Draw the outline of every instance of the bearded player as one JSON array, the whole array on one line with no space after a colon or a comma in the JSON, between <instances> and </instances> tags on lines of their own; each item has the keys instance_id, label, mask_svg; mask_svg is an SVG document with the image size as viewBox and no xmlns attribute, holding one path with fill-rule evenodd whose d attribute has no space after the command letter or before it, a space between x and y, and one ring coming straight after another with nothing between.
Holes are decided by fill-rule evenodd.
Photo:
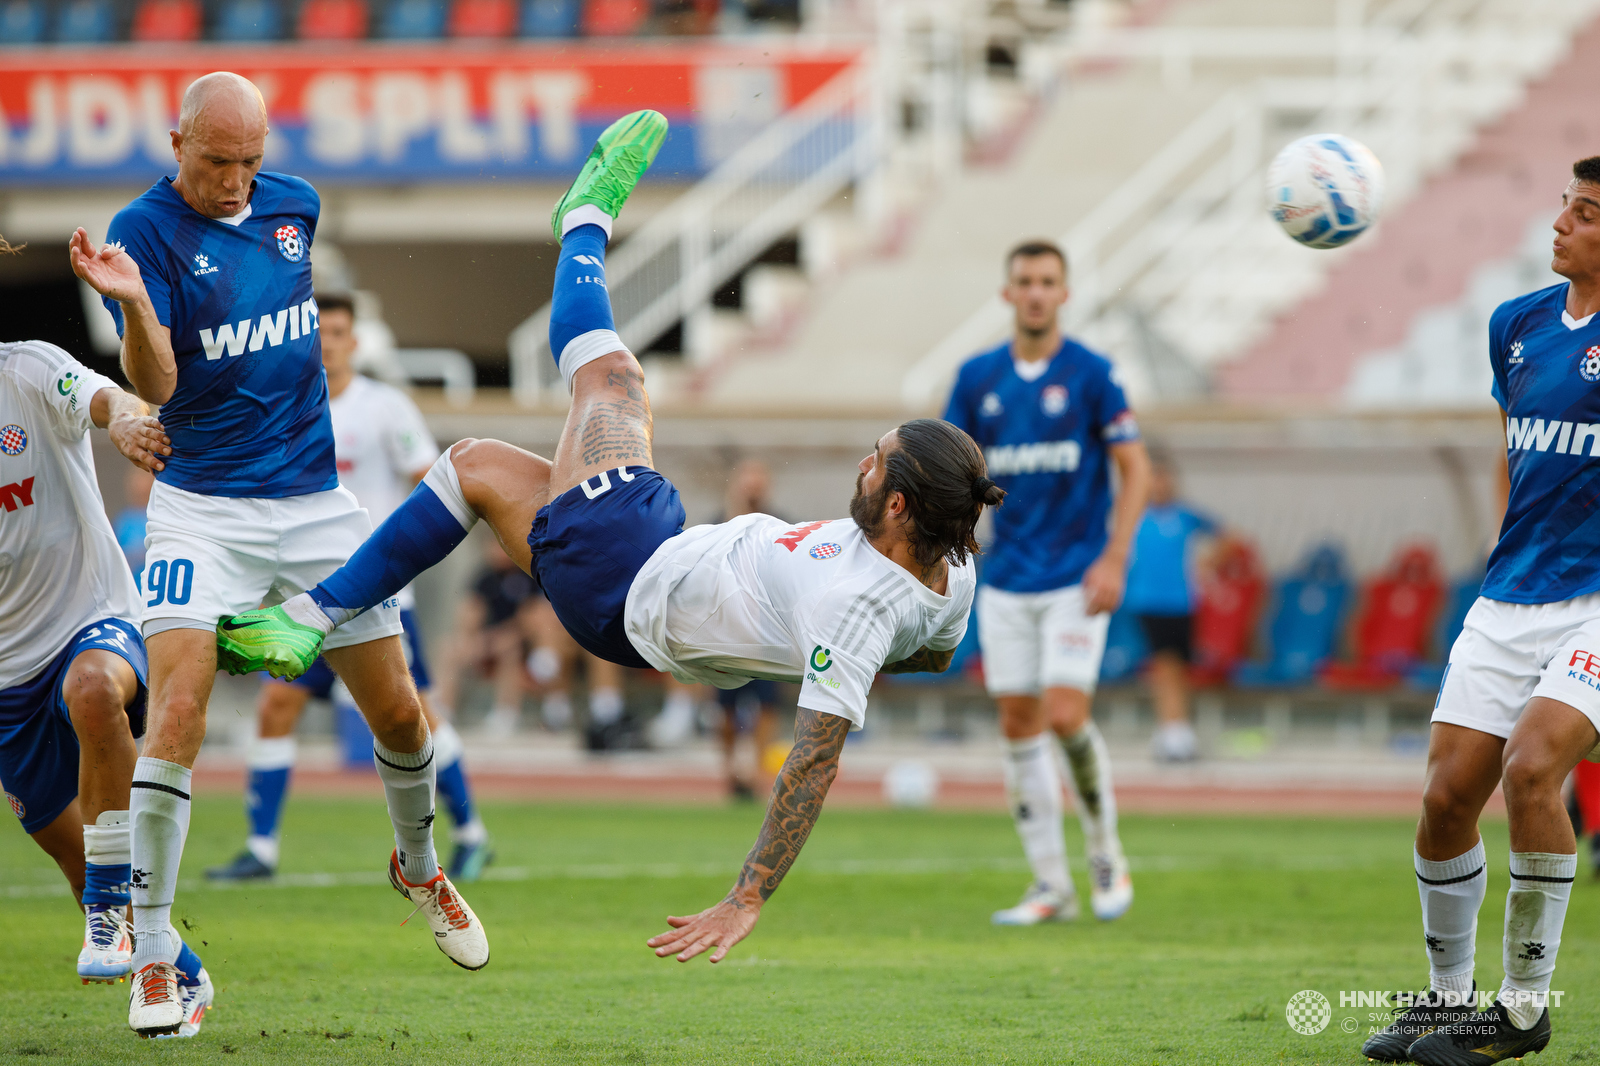
<instances>
[{"instance_id":1,"label":"bearded player","mask_svg":"<svg viewBox=\"0 0 1600 1066\"><path fill-rule=\"evenodd\" d=\"M626 116L605 131L551 220L562 245L555 281L549 342L573 401L553 462L494 441L463 441L440 458L419 487L344 567L305 595L225 621L217 633L223 661L233 669L292 674L308 667L323 639L445 557L482 517L518 565L536 574L558 616L580 645L611 663L667 671L680 681L732 689L759 678L800 683L795 744L775 783L765 823L734 887L721 902L697 915L668 918L673 930L648 941L658 956L675 954L682 962L710 949L715 963L752 930L761 908L792 865L821 810L848 732L863 722L869 688L878 672L943 671L963 635L973 592L973 530L984 506L1003 499L970 438L941 420L917 419L887 432L861 464L850 519L790 524L760 513L684 531L684 511L674 486L651 468L651 415L640 366L616 334L604 278L605 251L613 220L666 137L666 119L653 111Z\"/></svg>"},{"instance_id":2,"label":"bearded player","mask_svg":"<svg viewBox=\"0 0 1600 1066\"><path fill-rule=\"evenodd\" d=\"M24 829L60 867L85 913L86 929L76 971L83 983L121 981L131 972L132 942L127 918L131 858L130 787L145 710L146 655L136 624L138 591L104 512L87 431L91 425L107 429L118 451L145 468L159 471L171 449L161 426L145 404L50 343L31 341L0 345L0 525L0 616L15 622L0 627L0 783ZM170 1035L191 1036L198 1031L215 993L199 958L171 931L179 946L173 1004L180 1016Z\"/></svg>"},{"instance_id":3,"label":"bearded player","mask_svg":"<svg viewBox=\"0 0 1600 1066\"><path fill-rule=\"evenodd\" d=\"M173 449L150 495L141 625L150 659L150 729L132 778L134 982L128 1025L142 1036L169 1031L179 1023L175 993L178 946L169 921L189 818L191 770L205 732L205 713L216 671L216 623L240 610L297 593L332 573L371 531L365 512L338 481L308 257L321 206L315 190L298 178L260 171L268 129L266 108L254 85L232 73L213 73L197 79L185 90L172 140L178 176L162 179L113 218L107 246L96 250L80 228L69 248L74 271L102 295L122 334L122 366L143 400L161 405ZM389 601L328 641L327 660L347 685L375 735L374 756L394 830L395 849L388 862L391 885L425 914L440 949L461 967L480 969L490 954L484 929L436 863L432 837L435 753L417 693L406 670L397 605Z\"/></svg>"},{"instance_id":4,"label":"bearded player","mask_svg":"<svg viewBox=\"0 0 1600 1066\"><path fill-rule=\"evenodd\" d=\"M1005 773L1014 820L1035 879L1019 904L993 914L996 925L1023 925L1075 919L1079 906L1066 859L1057 741L1063 749L1089 854L1092 911L1101 921L1119 918L1132 904L1133 888L1118 834L1109 753L1090 713L1111 614L1121 602L1132 539L1140 523L1150 478L1149 461L1126 398L1108 360L1061 334L1056 318L1068 295L1066 256L1053 243L1036 241L1017 246L1007 257L1003 297L1015 308L1013 338L962 365L944 417L970 434L984 450L990 473L1008 493L1008 506L997 515L977 610L986 686L996 701L1006 748ZM1120 489L1113 495L1111 469L1120 474Z\"/></svg>"},{"instance_id":5,"label":"bearded player","mask_svg":"<svg viewBox=\"0 0 1600 1066\"><path fill-rule=\"evenodd\" d=\"M1453 1066L1478 1066L1543 1050L1552 1038L1548 996L1576 870L1576 840L1560 794L1565 777L1600 741L1600 517L1596 507L1600 446L1600 156L1577 161L1556 222L1551 269L1568 281L1500 304L1488 324L1493 396L1505 418L1509 491L1504 523L1477 600L1453 646L1432 719L1427 776L1413 855L1430 976L1429 991L1361 1049L1371 1058ZM1476 920L1487 892L1487 857L1477 824L1481 811L1498 785L1503 788L1510 828L1509 887L1504 914L1502 982L1496 994L1474 993Z\"/></svg>"}]
</instances>

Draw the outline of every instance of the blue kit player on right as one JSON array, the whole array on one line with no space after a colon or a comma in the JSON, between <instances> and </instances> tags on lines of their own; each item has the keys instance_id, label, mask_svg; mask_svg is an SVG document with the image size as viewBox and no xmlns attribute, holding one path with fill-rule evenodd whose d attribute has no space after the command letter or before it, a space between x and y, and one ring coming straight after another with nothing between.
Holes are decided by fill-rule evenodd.
<instances>
[{"instance_id":1,"label":"blue kit player on right","mask_svg":"<svg viewBox=\"0 0 1600 1066\"><path fill-rule=\"evenodd\" d=\"M1556 223L1551 269L1569 281L1500 304L1488 326L1494 395L1505 422L1509 487L1506 515L1478 599L1453 647L1432 718L1428 769L1413 858L1430 972L1430 990L1362 1049L1370 1059L1431 1064L1491 1064L1544 1049L1551 1039L1551 981L1577 865L1576 840L1560 794L1563 782L1580 760L1596 754L1600 731L1600 355L1600 159L1599 155L1576 162ZM1477 918L1488 888L1487 859L1477 822L1497 786L1503 787L1510 827L1509 881L1503 932L1503 981L1497 993L1475 989L1474 964Z\"/></svg>"},{"instance_id":2,"label":"blue kit player on right","mask_svg":"<svg viewBox=\"0 0 1600 1066\"><path fill-rule=\"evenodd\" d=\"M995 512L994 535L976 607L987 689L996 700L1006 747L1005 773L1014 820L1035 878L1020 904L993 914L996 925L1024 925L1074 919L1079 906L1066 861L1060 773L1050 731L1062 742L1090 856L1091 904L1096 917L1106 921L1124 914L1132 902L1132 885L1118 835L1109 754L1089 714L1110 618L1122 599L1130 546L1140 521L1149 485L1149 460L1124 394L1107 359L1062 336L1056 318L1068 295L1066 257L1054 243L1035 241L1016 246L1006 258L1007 279L1002 294L1015 310L1014 337L962 365L945 416L983 447L990 475L1008 493L1006 506ZM1113 500L1111 466L1119 472L1122 486Z\"/></svg>"}]
</instances>

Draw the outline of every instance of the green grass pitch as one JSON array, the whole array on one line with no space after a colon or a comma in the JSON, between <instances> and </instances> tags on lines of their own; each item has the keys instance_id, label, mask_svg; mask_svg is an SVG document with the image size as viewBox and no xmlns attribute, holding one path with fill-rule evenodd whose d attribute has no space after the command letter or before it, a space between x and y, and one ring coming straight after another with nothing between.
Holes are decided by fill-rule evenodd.
<instances>
[{"instance_id":1,"label":"green grass pitch","mask_svg":"<svg viewBox=\"0 0 1600 1066\"><path fill-rule=\"evenodd\" d=\"M72 970L82 927L51 863L15 828L0 836L4 947L0 954L0 1062L41 1062L968 1063L1356 1063L1369 1012L1339 1007L1339 990L1410 988L1424 979L1417 897L1409 865L1411 826L1404 820L1125 817L1124 838L1135 867L1136 905L1120 922L992 929L989 911L1015 901L1027 878L1009 820L1001 813L827 810L804 854L750 938L719 966L654 959L643 940L665 928L663 916L708 906L725 892L760 819L748 808L489 804L484 811L500 853L489 878L465 890L491 935L492 963L477 975L451 967L418 921L400 928L409 907L382 882L388 828L375 783L372 801L292 798L284 829L284 872L294 885L217 890L193 884L204 866L230 859L242 837L238 800L207 796L197 800L176 912L216 981L219 1001L198 1039L142 1043L125 1028L126 986L79 986ZM1531 1063L1600 1062L1600 889L1583 877L1575 890L1555 982L1568 991L1550 1050ZM1479 935L1479 983L1498 985L1506 860L1504 825L1487 826L1492 875ZM1283 1017L1287 999L1306 988L1333 1000L1333 1024L1315 1037L1294 1033Z\"/></svg>"}]
</instances>

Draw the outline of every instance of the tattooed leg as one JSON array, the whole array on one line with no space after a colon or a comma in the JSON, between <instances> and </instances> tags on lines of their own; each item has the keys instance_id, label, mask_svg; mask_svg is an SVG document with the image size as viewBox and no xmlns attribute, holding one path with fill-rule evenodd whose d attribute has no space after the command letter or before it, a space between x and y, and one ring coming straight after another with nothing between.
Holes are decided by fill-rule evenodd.
<instances>
[{"instance_id":1,"label":"tattooed leg","mask_svg":"<svg viewBox=\"0 0 1600 1066\"><path fill-rule=\"evenodd\" d=\"M555 497L605 470L627 465L652 466L652 417L642 369L630 352L620 350L583 366L574 376L572 405L555 455L550 484L551 495Z\"/></svg>"}]
</instances>

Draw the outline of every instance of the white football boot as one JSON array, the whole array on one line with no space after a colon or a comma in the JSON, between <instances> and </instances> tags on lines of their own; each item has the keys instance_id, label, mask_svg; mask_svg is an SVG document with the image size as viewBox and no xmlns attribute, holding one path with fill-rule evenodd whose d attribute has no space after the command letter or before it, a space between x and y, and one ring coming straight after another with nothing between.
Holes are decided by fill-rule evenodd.
<instances>
[{"instance_id":1,"label":"white football boot","mask_svg":"<svg viewBox=\"0 0 1600 1066\"><path fill-rule=\"evenodd\" d=\"M1125 858L1120 856L1114 859L1102 854L1091 855L1090 863L1091 883L1091 906L1096 918L1102 921L1110 921L1121 917L1128 911L1133 901L1133 889L1128 864Z\"/></svg>"},{"instance_id":2,"label":"white football boot","mask_svg":"<svg viewBox=\"0 0 1600 1066\"><path fill-rule=\"evenodd\" d=\"M183 1011L182 1020L176 1033L159 1033L157 1038L186 1038L196 1036L204 1021L206 1013L214 1003L215 991L208 973L202 965L198 975L199 981L193 985L179 984L179 993Z\"/></svg>"},{"instance_id":3,"label":"white football boot","mask_svg":"<svg viewBox=\"0 0 1600 1066\"><path fill-rule=\"evenodd\" d=\"M421 885L413 885L406 881L399 867L397 855L392 853L389 868L389 878L394 888L416 906L413 915L418 911L423 911L435 937L437 946L456 964L468 970L479 970L487 964L490 953L485 930L468 904L463 900L441 868L434 878Z\"/></svg>"},{"instance_id":4,"label":"white football boot","mask_svg":"<svg viewBox=\"0 0 1600 1066\"><path fill-rule=\"evenodd\" d=\"M77 972L83 984L95 982L114 983L124 980L130 975L133 948L130 924L121 907L95 907L86 912L86 926L83 944L77 962Z\"/></svg>"},{"instance_id":5,"label":"white football boot","mask_svg":"<svg viewBox=\"0 0 1600 1066\"><path fill-rule=\"evenodd\" d=\"M1002 926L1028 926L1049 922L1068 922L1076 920L1079 915L1079 902L1075 891L1060 893L1040 883L1033 883L1026 891L1021 901L1013 907L994 912L991 919L992 924Z\"/></svg>"},{"instance_id":6,"label":"white football boot","mask_svg":"<svg viewBox=\"0 0 1600 1066\"><path fill-rule=\"evenodd\" d=\"M142 1037L177 1034L184 1019L183 1006L178 987L178 972L174 964L163 962L146 964L131 976L129 1026Z\"/></svg>"}]
</instances>

